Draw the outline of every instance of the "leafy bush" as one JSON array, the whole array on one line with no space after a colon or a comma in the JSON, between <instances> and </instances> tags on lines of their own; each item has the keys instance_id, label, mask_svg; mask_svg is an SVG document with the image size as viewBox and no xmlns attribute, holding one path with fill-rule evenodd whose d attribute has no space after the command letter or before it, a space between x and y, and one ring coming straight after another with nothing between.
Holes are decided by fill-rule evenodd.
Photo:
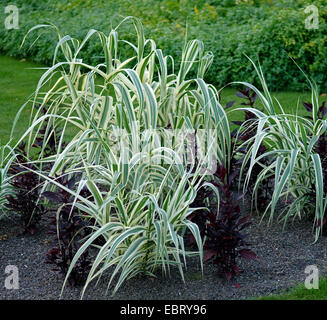
<instances>
[{"instance_id":1,"label":"leafy bush","mask_svg":"<svg viewBox=\"0 0 327 320\"><path fill-rule=\"evenodd\" d=\"M3 172L7 174L6 180L10 187L10 189L4 187L3 194L4 207L11 212L18 215L22 232L29 232L33 234L40 222L43 215L47 212L47 208L39 201L40 191L42 187L42 181L35 171L45 171L49 170L49 164L37 164L32 161L41 157L46 158L56 153L58 137L61 132L51 124L48 118L44 119L42 127L39 127L38 134L35 138L34 142L26 151L26 142L22 141L15 149L11 151L13 155L12 159L8 162ZM39 111L45 116L48 107L44 106ZM36 110L40 107L35 106ZM7 189L7 194L4 193Z\"/></svg>"},{"instance_id":2,"label":"leafy bush","mask_svg":"<svg viewBox=\"0 0 327 320\"><path fill-rule=\"evenodd\" d=\"M39 169L34 164L28 163L30 159L26 157L25 147L25 143L22 143L19 148L15 150L16 154L16 161L12 163L9 169L10 174L11 174L9 183L12 187L12 192L6 195L7 202L5 205L6 209L19 216L22 232L27 232L34 233L41 219L42 215L46 212L46 208L41 204L39 202L40 180L39 176L32 171Z\"/></svg>"},{"instance_id":3,"label":"leafy bush","mask_svg":"<svg viewBox=\"0 0 327 320\"><path fill-rule=\"evenodd\" d=\"M45 191L42 196L50 200L52 207L51 211L53 214L49 223L49 233L56 236L58 240L58 246L51 249L47 254L46 259L46 263L55 265L54 271L59 271L65 276L73 259L73 258L78 250L81 246L85 237L89 235L90 231L87 227L87 223L90 224L92 223L83 219L79 211L74 205L74 197L68 192L62 189L57 188L56 192ZM91 261L88 251L85 251L70 273L68 281L71 285L83 285L91 268ZM77 178L76 176L69 179L65 176L62 176L54 179L63 186L73 191ZM82 191L83 196L87 198L87 195Z\"/></svg>"},{"instance_id":4,"label":"leafy bush","mask_svg":"<svg viewBox=\"0 0 327 320\"><path fill-rule=\"evenodd\" d=\"M239 275L238 258L243 258L252 260L257 258L256 254L248 248L250 244L244 239L248 236L244 233L247 227L252 224L249 220L251 214L244 216L242 213L239 205L239 201L244 195L236 195L232 189L235 173L228 174L228 170L224 166L219 166L213 176L212 180L204 182L201 186L204 190L199 190L196 198L192 205L203 209L192 214L189 218L198 225L202 236L205 240L204 245L204 261L211 260L217 267L219 273L229 280L234 276ZM209 188L214 185L220 194L215 194L215 189Z\"/></svg>"}]
</instances>

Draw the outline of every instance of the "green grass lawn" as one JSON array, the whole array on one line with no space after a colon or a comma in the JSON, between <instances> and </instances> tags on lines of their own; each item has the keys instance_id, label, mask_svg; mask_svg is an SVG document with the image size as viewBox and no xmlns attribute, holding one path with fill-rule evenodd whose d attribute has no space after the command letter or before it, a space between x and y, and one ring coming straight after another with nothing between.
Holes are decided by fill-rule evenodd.
<instances>
[{"instance_id":1,"label":"green grass lawn","mask_svg":"<svg viewBox=\"0 0 327 320\"><path fill-rule=\"evenodd\" d=\"M283 292L278 295L273 295L256 298L259 300L326 300L327 298L327 278L324 278L319 280L319 289L309 289L305 288L304 284L302 284L286 292Z\"/></svg>"},{"instance_id":2,"label":"green grass lawn","mask_svg":"<svg viewBox=\"0 0 327 320\"><path fill-rule=\"evenodd\" d=\"M38 81L44 70L36 69L31 68L41 67L41 66L25 61L21 61L8 57L0 56L0 115L1 113L0 122L0 139L1 143L6 143L9 139L13 121L18 110L27 100L30 95L34 92ZM24 131L28 123L30 110L26 109L22 116L15 133L16 140Z\"/></svg>"}]
</instances>

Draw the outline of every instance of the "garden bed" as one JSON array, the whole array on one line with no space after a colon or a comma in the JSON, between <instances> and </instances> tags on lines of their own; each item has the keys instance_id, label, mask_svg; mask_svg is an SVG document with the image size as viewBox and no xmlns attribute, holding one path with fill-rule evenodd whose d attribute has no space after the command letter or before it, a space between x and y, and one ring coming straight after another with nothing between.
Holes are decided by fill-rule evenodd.
<instances>
[{"instance_id":1,"label":"garden bed","mask_svg":"<svg viewBox=\"0 0 327 320\"><path fill-rule=\"evenodd\" d=\"M185 285L182 281L177 270L172 270L170 279L159 276L155 279L139 277L126 281L114 297L105 294L110 273L103 276L96 287L91 284L85 294L84 299L123 299L140 300L155 299L159 300L180 299L200 300L204 299L215 300L245 299L263 295L274 294L298 284L304 282L306 275L304 271L306 266L315 264L319 269L320 275L326 274L327 264L326 237L320 238L317 243L313 245L312 225L311 221L298 221L287 226L284 231L281 225L275 224L268 228L265 222L259 226L259 217L253 216L253 224L248 228L249 240L255 253L261 258L256 261L240 261L241 272L239 276L229 282L217 276L216 268L209 263L205 263L203 279L201 279L200 267L197 259L188 260L188 268L185 274ZM2 284L0 288L0 299L37 299L54 300L59 298L63 277L59 274L52 271L53 266L44 263L46 253L55 244L50 242L44 226L33 235L15 235L15 228L11 220L2 220L0 227L0 246L0 261L3 278L5 265L16 265L19 270L19 290L6 290ZM75 300L80 298L80 287L74 288L67 286L63 295L63 299Z\"/></svg>"},{"instance_id":2,"label":"garden bed","mask_svg":"<svg viewBox=\"0 0 327 320\"><path fill-rule=\"evenodd\" d=\"M127 45L136 50L136 55L123 62L119 60L116 28L107 35L91 30L82 43L62 37L58 30L59 46L65 59L47 70L40 79L34 98L22 106L15 119L12 133L24 112L30 112L29 128L15 146L0 146L0 214L8 212L8 217L19 220L18 228L13 221L2 219L0 229L0 267L4 283L6 266L18 266L20 288L15 290L0 289L0 299L59 299L64 275L52 272L54 265L65 273L70 281L85 283L84 299L110 299L109 293L118 291L113 299L141 300L146 299L247 299L279 292L304 281L307 276L305 270L308 265L317 265L321 276L325 274L327 258L325 252L326 238L318 239L325 220L327 168L326 102L319 103L319 88L311 81L312 101L302 103L308 115L302 116L285 113L281 105L275 106L260 68L251 60L264 90L264 94L250 83L240 82L244 88L235 93L243 102L232 101L222 105L221 92L202 79L213 60L213 54L205 52L203 42L196 39L188 41L183 49L179 71L170 70L171 57L163 55L152 40L146 39L141 21L130 16L121 23L132 22L137 36L137 47L125 41ZM266 206L273 217L280 211L287 222L294 216L302 219L284 229L275 222L271 228L259 223L260 217L254 215L252 225L248 228L249 201L245 197L241 205L237 192L240 188L255 200L257 211L263 212ZM105 59L102 65L87 65L78 58L82 48L92 35L99 35ZM169 277L153 276L153 269L166 271L168 265L178 265L187 245L193 245L205 262L203 278L200 269L200 261L195 258L188 261L188 270L172 269ZM62 299L80 299L81 287L66 287ZM244 121L231 121L228 116L234 104L233 112L244 112ZM238 278L228 281L218 277L218 270L228 278L235 274ZM95 259L88 259L93 253L92 244L100 250ZM239 264L234 260L240 257L250 259ZM101 274L98 285L90 282ZM244 233L249 234L249 244L244 242ZM147 52L147 43L151 43L151 53ZM59 248L55 238L56 232L59 236ZM46 220L48 214L53 216L51 221ZM46 88L56 78L56 84ZM210 260L216 262L216 266L208 264ZM36 26L32 31L47 26ZM114 277L121 274L116 284ZM25 231L24 236L17 228Z\"/></svg>"}]
</instances>

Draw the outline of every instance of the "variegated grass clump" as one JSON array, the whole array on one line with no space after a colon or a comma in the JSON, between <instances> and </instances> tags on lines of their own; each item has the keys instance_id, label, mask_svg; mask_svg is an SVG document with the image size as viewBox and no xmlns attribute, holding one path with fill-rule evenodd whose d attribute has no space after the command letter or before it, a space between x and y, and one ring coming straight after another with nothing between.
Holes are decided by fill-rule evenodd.
<instances>
[{"instance_id":1,"label":"variegated grass clump","mask_svg":"<svg viewBox=\"0 0 327 320\"><path fill-rule=\"evenodd\" d=\"M5 144L7 145L0 145L0 219L7 214L7 210L5 206L7 203L7 199L6 199L11 193L12 195L12 188L10 184L10 181L12 177L10 177L9 170L10 167L15 158L13 151L9 145L10 144Z\"/></svg>"},{"instance_id":2,"label":"variegated grass clump","mask_svg":"<svg viewBox=\"0 0 327 320\"><path fill-rule=\"evenodd\" d=\"M242 83L256 92L263 107L263 113L255 108L241 108L257 115L257 121L251 124L256 130L255 136L243 144L249 146L248 152L242 166L244 172L245 164L249 161L249 169L246 173L246 180L244 186L244 191L251 176L251 171L254 165L259 163L263 168L256 180L253 196L254 203L256 204L258 187L265 179L273 178L272 198L262 215L268 215L271 223L278 211L278 220L285 224L291 219L302 218L306 215L313 215L313 229L316 241L321 233L327 203L326 190L324 190L322 160L315 150L319 137L326 132L327 124L326 119L319 119L317 115L319 110L319 96L317 86L308 78L312 92L312 119L294 114L285 113L282 106L277 99L273 100L267 86L260 65L258 68L251 60L258 73L263 89L263 93L249 83ZM277 208L280 200L286 200L289 204L283 209ZM266 146L267 152L258 156L258 151L261 144ZM270 158L269 165L264 165L263 158Z\"/></svg>"},{"instance_id":3,"label":"variegated grass clump","mask_svg":"<svg viewBox=\"0 0 327 320\"><path fill-rule=\"evenodd\" d=\"M67 274L64 286L75 263L84 250L91 246L98 250L82 293L93 280L100 277L107 269L111 269L108 287L117 279L113 292L114 294L124 281L139 274L154 275L158 267L164 274L169 273L171 266L176 266L183 278L186 256L198 255L202 264L202 242L197 225L188 220L188 216L198 208L189 208L204 177L206 164L216 162L228 168L231 154L231 140L229 123L224 110L220 104L218 91L202 79L213 58L211 52L204 52L203 43L197 39L186 42L182 55L179 69L175 71L175 62L171 56L165 56L152 39L145 39L142 25L136 18L128 17L121 23L133 22L137 37L137 45L118 39L119 26L107 34L91 29L82 42L62 34L54 25L40 25L31 29L29 33L40 28L55 28L59 39L54 55L53 66L47 69L39 81L34 98L29 102L40 107L31 114L29 127L18 143L27 140L26 150L29 154L40 129L46 122L49 135L56 127L63 130L58 142L57 154L46 158L41 154L37 162L51 164L50 172L37 172L46 182L43 189L62 188L74 195L76 200L75 204L86 218L93 217L92 234L85 241L73 260ZM190 132L194 135L199 131L212 132L200 145L204 144L208 147L199 161L191 151L185 163L185 142L178 133ZM94 66L83 63L82 56L83 47L91 37L97 37L103 49L103 63ZM63 174L71 175L78 172L82 175L73 190L67 189L51 178ZM190 251L185 248L183 237L187 229L196 239L198 251ZM119 52L129 45L136 54L126 61L119 61ZM79 194L86 187L92 196L86 199ZM106 242L100 246L93 243L100 235ZM57 62L57 55L60 50L65 60ZM121 131L126 138L122 147ZM41 114L42 107L47 107L47 113ZM195 78L190 77L191 71L196 74ZM169 146L162 142L168 140Z\"/></svg>"}]
</instances>

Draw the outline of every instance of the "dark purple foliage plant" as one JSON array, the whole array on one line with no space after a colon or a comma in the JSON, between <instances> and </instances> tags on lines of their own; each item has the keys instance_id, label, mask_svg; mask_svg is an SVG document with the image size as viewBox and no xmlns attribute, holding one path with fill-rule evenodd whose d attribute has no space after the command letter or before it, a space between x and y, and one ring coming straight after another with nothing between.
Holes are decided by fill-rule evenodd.
<instances>
[{"instance_id":1,"label":"dark purple foliage plant","mask_svg":"<svg viewBox=\"0 0 327 320\"><path fill-rule=\"evenodd\" d=\"M62 188L57 188L55 192L51 191L45 191L42 195L49 200L52 207L50 210L51 214L49 224L49 234L53 235L57 241L57 246L51 249L47 254L46 259L46 263L54 265L54 271L58 271L65 276L68 270L73 258L80 247L83 243L83 239L90 235L90 221L82 217L77 207L73 196ZM82 285L85 281L90 270L91 264L89 250L86 250L78 260L69 276L68 281L71 285ZM66 174L54 179L57 182L69 189L74 190L76 180L76 176L69 178ZM87 196L86 191L82 189L81 196Z\"/></svg>"},{"instance_id":2,"label":"dark purple foliage plant","mask_svg":"<svg viewBox=\"0 0 327 320\"><path fill-rule=\"evenodd\" d=\"M191 207L204 209L194 211L189 218L190 220L198 225L202 238L205 239L204 246L204 261L212 261L217 267L219 274L223 276L228 280L239 274L239 268L238 259L243 258L252 260L257 258L256 254L249 248L250 244L246 241L247 235L245 232L246 228L251 224L250 219L250 215L243 215L240 208L239 202L244 194L238 195L233 187L233 182L235 182L235 176L237 171L229 171L223 166L218 166L216 172L212 175L210 179L203 181L202 187L198 190L197 195ZM214 186L219 192L219 207L217 196L213 189L208 187L208 183ZM191 243L195 240L190 236ZM195 153L197 150L197 146L195 146Z\"/></svg>"}]
</instances>

